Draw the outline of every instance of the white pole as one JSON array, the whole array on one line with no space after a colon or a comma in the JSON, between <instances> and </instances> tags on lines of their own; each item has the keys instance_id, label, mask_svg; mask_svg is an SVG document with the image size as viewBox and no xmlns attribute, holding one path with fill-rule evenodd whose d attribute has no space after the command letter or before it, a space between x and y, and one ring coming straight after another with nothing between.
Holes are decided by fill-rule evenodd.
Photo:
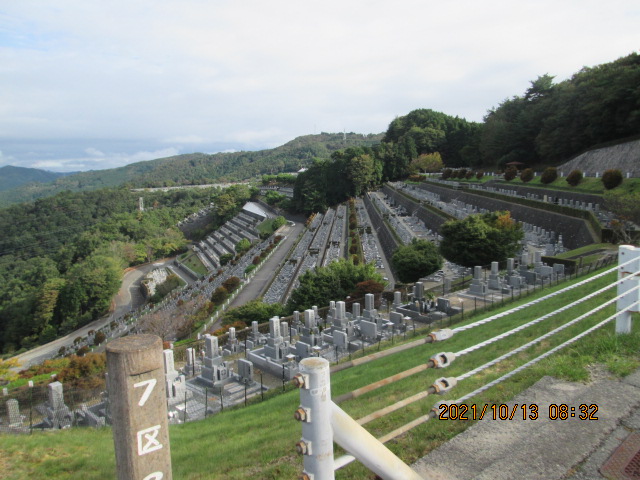
<instances>
[{"instance_id":1,"label":"white pole","mask_svg":"<svg viewBox=\"0 0 640 480\"><path fill-rule=\"evenodd\" d=\"M640 285L640 249L629 245L621 245L619 248L619 260L618 275L618 280L625 279L618 286L618 297L628 291L629 293L617 301L616 334L631 333L631 312L639 312L640 291L638 288Z\"/></svg>"},{"instance_id":2,"label":"white pole","mask_svg":"<svg viewBox=\"0 0 640 480\"><path fill-rule=\"evenodd\" d=\"M326 359L319 357L310 357L302 360L299 365L300 374L296 375L293 381L300 387L300 406L295 413L295 418L302 422L302 438L296 445L298 452L304 455L304 469L302 478L311 478L315 480L334 480L333 432L330 420L331 414L330 365Z\"/></svg>"},{"instance_id":3,"label":"white pole","mask_svg":"<svg viewBox=\"0 0 640 480\"><path fill-rule=\"evenodd\" d=\"M385 446L334 403L331 401L331 424L333 428L333 438L337 443L369 469L385 480L422 480L422 478Z\"/></svg>"}]
</instances>

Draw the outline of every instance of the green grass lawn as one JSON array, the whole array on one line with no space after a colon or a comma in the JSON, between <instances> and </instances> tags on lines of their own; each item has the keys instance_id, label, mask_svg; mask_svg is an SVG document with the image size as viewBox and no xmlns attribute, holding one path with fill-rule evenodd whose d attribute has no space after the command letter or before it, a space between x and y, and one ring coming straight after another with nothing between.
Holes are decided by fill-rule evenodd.
<instances>
[{"instance_id":1,"label":"green grass lawn","mask_svg":"<svg viewBox=\"0 0 640 480\"><path fill-rule=\"evenodd\" d=\"M606 191L603 186L601 178L586 177L575 187L570 186L566 181L566 177L558 177L554 182L545 185L540 182L541 176L534 177L530 182L524 183L517 177L513 180L509 182L503 180L499 177L485 176L478 181L475 177L470 180L466 180L451 179L471 183L485 183L488 181L495 180L506 186L510 185L517 186L524 186L548 188L564 191L570 191L582 193L597 194L602 194ZM613 191L621 190L627 193L631 193L640 190L640 178L635 178L625 179L620 186L616 187Z\"/></svg>"},{"instance_id":2,"label":"green grass lawn","mask_svg":"<svg viewBox=\"0 0 640 480\"><path fill-rule=\"evenodd\" d=\"M196 254L192 254L185 258L186 259L181 259L182 263L184 264L194 272L199 275L206 275L208 272L207 268L203 264L199 259Z\"/></svg>"},{"instance_id":3,"label":"green grass lawn","mask_svg":"<svg viewBox=\"0 0 640 480\"><path fill-rule=\"evenodd\" d=\"M293 419L293 413L299 404L299 393L290 387L288 392L243 408L228 410L204 420L170 427L174 479L295 479L302 470L302 458L296 454L294 446L301 436L301 425ZM110 428L100 430L84 429L16 436L0 435L0 470L7 480L43 478L56 479L112 479L115 475L115 462ZM571 346L474 398L478 404L505 402L547 374L575 381L585 381L589 379L588 367L596 363L605 364L615 375L627 375L640 365L640 322L635 318L631 335L615 336L613 322ZM424 363L433 355L441 351L457 352L553 311L612 282L617 277L614 272L583 286L473 329L459 333L444 343L424 344L402 352L333 374L331 388L334 397ZM446 369L425 371L343 403L341 407L356 419L426 389L436 378L458 376L505 353L602 304L603 299L614 298L614 288L602 295L486 347L462 356ZM616 307L610 306L551 338L472 377L461 381L453 391L443 396L432 396L370 423L366 427L374 436L381 436L428 412L436 401L458 398L495 379L611 315ZM411 463L468 427L472 422L431 420L386 445L406 462ZM355 461L335 474L338 479L361 479L375 477ZM490 312L494 314L566 286L562 284ZM465 324L483 318L465 316ZM410 334L406 341L415 340Z\"/></svg>"}]
</instances>

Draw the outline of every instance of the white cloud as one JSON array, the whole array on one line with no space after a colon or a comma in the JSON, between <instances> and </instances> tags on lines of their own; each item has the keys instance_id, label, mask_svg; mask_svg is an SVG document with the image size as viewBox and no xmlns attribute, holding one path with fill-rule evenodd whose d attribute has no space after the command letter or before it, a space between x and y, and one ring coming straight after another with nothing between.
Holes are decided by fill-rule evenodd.
<instances>
[{"instance_id":1,"label":"white cloud","mask_svg":"<svg viewBox=\"0 0 640 480\"><path fill-rule=\"evenodd\" d=\"M163 141L167 143L190 144L199 144L207 142L206 140L200 136L192 134L188 135L172 137L164 140Z\"/></svg>"},{"instance_id":2,"label":"white cloud","mask_svg":"<svg viewBox=\"0 0 640 480\"><path fill-rule=\"evenodd\" d=\"M66 158L54 160L39 160L31 163L29 167L64 172L83 170L99 170L124 166L132 163L174 156L179 154L180 150L175 147L169 147L167 148L151 151L141 151L130 154L124 153L103 153L91 148L85 149L89 156L85 157L80 157ZM97 152L102 155L96 155Z\"/></svg>"},{"instance_id":3,"label":"white cloud","mask_svg":"<svg viewBox=\"0 0 640 480\"><path fill-rule=\"evenodd\" d=\"M416 108L430 108L480 121L485 111L511 95L521 94L538 75L549 73L563 80L583 66L607 62L630 53L638 44L639 7L636 0L582 0L515 2L508 0L437 2L430 0L368 0L311 2L246 0L242 2L191 0L113 0L109 2L80 2L76 0L24 0L5 4L0 19L0 88L4 93L0 111L0 132L8 138L71 139L114 138L146 141L151 152L169 145L199 147L219 141L244 141L249 146L271 146L314 131L355 131L365 133L384 131L393 118ZM110 165L137 156L138 149L117 157L103 156ZM101 150L85 151L88 159L97 159Z\"/></svg>"},{"instance_id":4,"label":"white cloud","mask_svg":"<svg viewBox=\"0 0 640 480\"><path fill-rule=\"evenodd\" d=\"M95 148L91 147L87 148L84 152L93 157L104 157L105 155L103 152Z\"/></svg>"}]
</instances>

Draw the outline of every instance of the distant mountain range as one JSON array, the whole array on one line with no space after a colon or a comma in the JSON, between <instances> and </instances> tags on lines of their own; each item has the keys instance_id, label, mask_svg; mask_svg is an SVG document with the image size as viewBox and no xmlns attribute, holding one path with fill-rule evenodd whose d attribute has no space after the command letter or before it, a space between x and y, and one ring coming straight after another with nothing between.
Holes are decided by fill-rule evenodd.
<instances>
[{"instance_id":1,"label":"distant mountain range","mask_svg":"<svg viewBox=\"0 0 640 480\"><path fill-rule=\"evenodd\" d=\"M125 185L135 188L157 187L214 183L243 180L262 175L296 171L311 164L314 158L329 158L334 151L350 147L375 145L382 140L383 134L324 133L302 136L274 149L211 154L194 153L135 163L120 168L66 174L16 167L3 167L0 171L0 207L54 195L65 190L73 191L90 190ZM21 181L16 174L18 170L24 172Z\"/></svg>"},{"instance_id":2,"label":"distant mountain range","mask_svg":"<svg viewBox=\"0 0 640 480\"><path fill-rule=\"evenodd\" d=\"M0 192L13 189L29 183L43 183L52 182L61 177L70 174L66 173L60 173L31 168L18 167L9 165L7 166L0 167Z\"/></svg>"}]
</instances>

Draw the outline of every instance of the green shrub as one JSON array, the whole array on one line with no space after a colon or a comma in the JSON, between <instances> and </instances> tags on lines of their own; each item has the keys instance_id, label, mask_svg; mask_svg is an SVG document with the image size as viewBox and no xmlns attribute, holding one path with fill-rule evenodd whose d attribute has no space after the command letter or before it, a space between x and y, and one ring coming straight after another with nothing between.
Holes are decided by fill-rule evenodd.
<instances>
[{"instance_id":1,"label":"green shrub","mask_svg":"<svg viewBox=\"0 0 640 480\"><path fill-rule=\"evenodd\" d=\"M567 183L572 186L577 186L581 181L583 177L582 171L578 170L573 170L566 178Z\"/></svg>"},{"instance_id":2,"label":"green shrub","mask_svg":"<svg viewBox=\"0 0 640 480\"><path fill-rule=\"evenodd\" d=\"M505 170L504 175L504 180L509 181L513 180L516 176L518 171L516 167L510 166Z\"/></svg>"},{"instance_id":3,"label":"green shrub","mask_svg":"<svg viewBox=\"0 0 640 480\"><path fill-rule=\"evenodd\" d=\"M231 293L237 289L241 282L241 281L238 277L234 276L232 276L225 280L222 284L222 285L227 291Z\"/></svg>"},{"instance_id":4,"label":"green shrub","mask_svg":"<svg viewBox=\"0 0 640 480\"><path fill-rule=\"evenodd\" d=\"M543 172L541 176L541 183L544 184L549 184L554 182L558 177L557 169L554 167L547 167Z\"/></svg>"},{"instance_id":5,"label":"green shrub","mask_svg":"<svg viewBox=\"0 0 640 480\"><path fill-rule=\"evenodd\" d=\"M609 169L604 172L601 180L606 190L610 190L620 185L623 180L623 176L621 171L617 169Z\"/></svg>"},{"instance_id":6,"label":"green shrub","mask_svg":"<svg viewBox=\"0 0 640 480\"><path fill-rule=\"evenodd\" d=\"M213 292L211 298L211 302L217 305L223 304L225 300L229 297L229 293L225 287L221 286L220 286Z\"/></svg>"},{"instance_id":7,"label":"green shrub","mask_svg":"<svg viewBox=\"0 0 640 480\"><path fill-rule=\"evenodd\" d=\"M484 172L482 171L477 171L475 175L478 180L479 180L484 177Z\"/></svg>"},{"instance_id":8,"label":"green shrub","mask_svg":"<svg viewBox=\"0 0 640 480\"><path fill-rule=\"evenodd\" d=\"M534 177L534 173L533 169L529 168L527 168L521 172L520 177L521 181L525 183L530 182Z\"/></svg>"},{"instance_id":9,"label":"green shrub","mask_svg":"<svg viewBox=\"0 0 640 480\"><path fill-rule=\"evenodd\" d=\"M441 179L446 180L451 177L452 173L453 173L452 170L453 169L447 168L443 170Z\"/></svg>"},{"instance_id":10,"label":"green shrub","mask_svg":"<svg viewBox=\"0 0 640 480\"><path fill-rule=\"evenodd\" d=\"M94 339L94 346L97 346L104 342L106 340L106 336L103 332L99 331L95 334Z\"/></svg>"}]
</instances>

